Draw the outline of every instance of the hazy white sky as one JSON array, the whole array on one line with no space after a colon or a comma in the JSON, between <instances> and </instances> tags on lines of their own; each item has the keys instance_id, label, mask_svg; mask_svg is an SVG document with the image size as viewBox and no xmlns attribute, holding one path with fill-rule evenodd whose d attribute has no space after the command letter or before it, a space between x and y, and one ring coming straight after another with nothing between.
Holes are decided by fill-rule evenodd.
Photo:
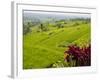
<instances>
[{"instance_id":1,"label":"hazy white sky","mask_svg":"<svg viewBox=\"0 0 100 80\"><path fill-rule=\"evenodd\" d=\"M65 16L72 17L76 17L89 18L91 17L91 14L87 13L88 14L84 13L73 13L69 12L71 13L67 12L66 13L60 12L62 13L58 12L44 12L40 11L42 12L38 11L24 11L24 15L25 14L31 15L30 14L34 16L35 14L35 16L38 15L38 16L41 15L45 15L49 17L50 16Z\"/></svg>"}]
</instances>

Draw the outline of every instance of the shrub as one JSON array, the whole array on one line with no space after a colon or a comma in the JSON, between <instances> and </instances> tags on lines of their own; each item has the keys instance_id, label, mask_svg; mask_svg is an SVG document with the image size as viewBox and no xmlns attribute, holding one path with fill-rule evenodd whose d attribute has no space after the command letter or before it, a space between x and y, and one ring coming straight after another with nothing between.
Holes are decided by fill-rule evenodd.
<instances>
[{"instance_id":1,"label":"shrub","mask_svg":"<svg viewBox=\"0 0 100 80\"><path fill-rule=\"evenodd\" d=\"M72 59L69 59L68 55L65 59L66 60L70 62L71 62L71 60L75 60L76 64L76 66L90 66L91 64L91 45L86 46L82 47L80 47L76 45L72 45L68 46L68 51L67 49L64 53L69 55L70 56L72 56L70 58Z\"/></svg>"}]
</instances>

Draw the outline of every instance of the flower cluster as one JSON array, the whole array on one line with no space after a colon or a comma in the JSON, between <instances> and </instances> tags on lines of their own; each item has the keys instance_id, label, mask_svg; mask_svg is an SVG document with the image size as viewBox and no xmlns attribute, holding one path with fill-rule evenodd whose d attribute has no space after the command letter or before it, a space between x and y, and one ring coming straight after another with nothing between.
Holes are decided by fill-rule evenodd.
<instances>
[{"instance_id":1,"label":"flower cluster","mask_svg":"<svg viewBox=\"0 0 100 80\"><path fill-rule=\"evenodd\" d=\"M67 49L64 53L69 55L71 57L67 57L66 60L70 62L71 60L75 60L76 62L76 66L90 66L91 64L91 45L89 44L88 46L80 47L76 45L72 45L68 46L68 51ZM72 59L69 59L70 58Z\"/></svg>"}]
</instances>

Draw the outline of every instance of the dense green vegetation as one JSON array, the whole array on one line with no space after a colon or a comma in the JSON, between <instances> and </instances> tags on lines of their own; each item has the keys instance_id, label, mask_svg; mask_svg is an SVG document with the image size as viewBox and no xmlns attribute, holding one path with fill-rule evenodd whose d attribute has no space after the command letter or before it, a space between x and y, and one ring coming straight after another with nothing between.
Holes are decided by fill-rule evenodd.
<instances>
[{"instance_id":1,"label":"dense green vegetation","mask_svg":"<svg viewBox=\"0 0 100 80\"><path fill-rule=\"evenodd\" d=\"M23 55L23 68L25 69L42 68L46 68L55 67L55 66L57 62L61 64L61 62L64 62L64 52L70 44L76 44L80 46L82 46L86 45L90 43L90 34L91 30L90 23L90 19L74 19L66 20L62 19L64 20L59 20L52 22L40 22L36 24L32 24L32 22L30 22L23 24ZM60 67L63 67L63 65L61 66L60 64ZM65 65L69 66L66 64L65 64Z\"/></svg>"}]
</instances>

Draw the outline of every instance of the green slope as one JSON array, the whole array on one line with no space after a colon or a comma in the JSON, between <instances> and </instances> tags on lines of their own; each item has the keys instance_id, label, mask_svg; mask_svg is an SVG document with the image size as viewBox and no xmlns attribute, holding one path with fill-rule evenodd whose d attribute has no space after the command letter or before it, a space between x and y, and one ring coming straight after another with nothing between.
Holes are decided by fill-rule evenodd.
<instances>
[{"instance_id":1,"label":"green slope","mask_svg":"<svg viewBox=\"0 0 100 80\"><path fill-rule=\"evenodd\" d=\"M66 45L71 43L75 43L80 44L84 42L86 42L90 40L90 25L88 24L82 24L76 27L71 27L59 29L54 30L50 31L37 33L33 32L30 33L24 36L23 39L24 40L23 45L24 50L23 53L24 57L23 58L24 64L23 68L25 69L38 68L43 68L48 67L52 64L56 62L56 61L63 60L64 49L65 51L66 47L64 47L60 46L62 45ZM48 34L51 33L53 34Z\"/></svg>"}]
</instances>

